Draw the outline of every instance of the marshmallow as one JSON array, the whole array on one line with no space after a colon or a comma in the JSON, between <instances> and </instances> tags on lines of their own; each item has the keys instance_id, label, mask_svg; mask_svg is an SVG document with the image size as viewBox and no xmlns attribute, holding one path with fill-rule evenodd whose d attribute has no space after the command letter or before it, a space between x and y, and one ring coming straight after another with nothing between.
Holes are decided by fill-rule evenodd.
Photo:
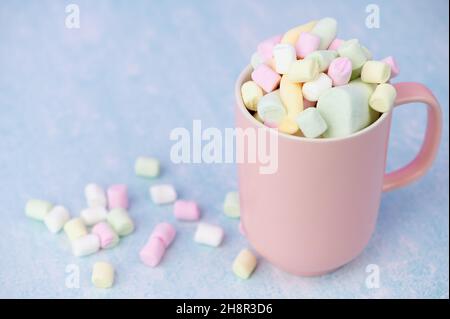
<instances>
[{"instance_id":1,"label":"marshmallow","mask_svg":"<svg viewBox=\"0 0 450 319\"><path fill-rule=\"evenodd\" d=\"M272 56L273 49L276 44L280 43L282 37L281 35L277 35L265 40L258 45L257 47L257 51L258 53L261 57L263 61L269 60Z\"/></svg>"},{"instance_id":2,"label":"marshmallow","mask_svg":"<svg viewBox=\"0 0 450 319\"><path fill-rule=\"evenodd\" d=\"M42 200L34 199L30 199L32 200L28 200L25 209L26 216L38 220L43 221L54 205L50 203L50 202Z\"/></svg>"},{"instance_id":3,"label":"marshmallow","mask_svg":"<svg viewBox=\"0 0 450 319\"><path fill-rule=\"evenodd\" d=\"M312 21L308 23L298 26L287 31L283 36L280 42L280 43L284 43L289 44L293 46L295 46L298 40L300 35L306 32L310 32L315 25L316 25L317 21Z\"/></svg>"},{"instance_id":4,"label":"marshmallow","mask_svg":"<svg viewBox=\"0 0 450 319\"><path fill-rule=\"evenodd\" d=\"M297 57L302 58L315 51L319 48L320 44L320 37L311 33L307 32L303 32L299 37L297 42L295 46L296 54Z\"/></svg>"},{"instance_id":5,"label":"marshmallow","mask_svg":"<svg viewBox=\"0 0 450 319\"><path fill-rule=\"evenodd\" d=\"M151 237L149 241L147 243L141 250L139 254L141 261L146 265L150 267L154 267L158 265L160 262L164 254L166 249L164 244L159 238L155 237Z\"/></svg>"},{"instance_id":6,"label":"marshmallow","mask_svg":"<svg viewBox=\"0 0 450 319\"><path fill-rule=\"evenodd\" d=\"M232 268L235 275L243 279L248 279L256 267L257 261L255 256L247 249L243 249L235 259Z\"/></svg>"},{"instance_id":7,"label":"marshmallow","mask_svg":"<svg viewBox=\"0 0 450 319\"><path fill-rule=\"evenodd\" d=\"M280 74L286 74L289 70L291 63L295 61L296 59L296 51L294 47L292 45L288 44L277 44L273 49L273 55L275 63L275 71Z\"/></svg>"},{"instance_id":8,"label":"marshmallow","mask_svg":"<svg viewBox=\"0 0 450 319\"><path fill-rule=\"evenodd\" d=\"M387 63L389 65L391 69L391 79L397 76L400 72L398 65L394 57L391 56L387 57L380 61Z\"/></svg>"},{"instance_id":9,"label":"marshmallow","mask_svg":"<svg viewBox=\"0 0 450 319\"><path fill-rule=\"evenodd\" d=\"M297 119L297 123L304 136L308 138L314 138L318 137L324 133L327 129L327 125L325 121L322 117L317 109L312 107L305 110L298 115Z\"/></svg>"},{"instance_id":10,"label":"marshmallow","mask_svg":"<svg viewBox=\"0 0 450 319\"><path fill-rule=\"evenodd\" d=\"M133 232L134 230L134 224L132 220L129 216L127 211L125 209L121 208L113 208L107 215L107 220L114 230L119 236L125 236Z\"/></svg>"},{"instance_id":11,"label":"marshmallow","mask_svg":"<svg viewBox=\"0 0 450 319\"><path fill-rule=\"evenodd\" d=\"M373 92L375 86L359 81L353 81L348 84L332 88L326 91L319 99L317 105L317 109L329 127L322 136L329 138L336 137L344 137L356 132L368 126L377 118L378 114L369 107L369 98Z\"/></svg>"},{"instance_id":12,"label":"marshmallow","mask_svg":"<svg viewBox=\"0 0 450 319\"><path fill-rule=\"evenodd\" d=\"M261 88L253 81L247 81L242 85L241 89L241 93L243 102L247 109L255 111L256 109L257 111L257 105L261 97L263 96L263 92Z\"/></svg>"},{"instance_id":13,"label":"marshmallow","mask_svg":"<svg viewBox=\"0 0 450 319\"><path fill-rule=\"evenodd\" d=\"M261 64L251 73L251 77L253 81L257 83L266 93L271 92L277 88L281 79L280 75L268 66L265 64Z\"/></svg>"},{"instance_id":14,"label":"marshmallow","mask_svg":"<svg viewBox=\"0 0 450 319\"><path fill-rule=\"evenodd\" d=\"M150 187L149 191L153 202L158 205L167 204L174 202L177 198L177 194L173 186L169 184L162 184L158 185L155 185Z\"/></svg>"},{"instance_id":15,"label":"marshmallow","mask_svg":"<svg viewBox=\"0 0 450 319\"><path fill-rule=\"evenodd\" d=\"M152 238L159 238L164 245L167 249L173 241L176 235L176 230L171 224L164 222L157 224L153 230L149 238L149 242Z\"/></svg>"},{"instance_id":16,"label":"marshmallow","mask_svg":"<svg viewBox=\"0 0 450 319\"><path fill-rule=\"evenodd\" d=\"M290 81L295 83L306 82L314 80L318 76L319 72L319 67L318 62L314 59L304 59L302 60L298 60L291 64L291 66L287 76Z\"/></svg>"},{"instance_id":17,"label":"marshmallow","mask_svg":"<svg viewBox=\"0 0 450 319\"><path fill-rule=\"evenodd\" d=\"M239 218L240 216L240 203L239 196L238 192L228 192L225 197L225 199L223 205L223 209L226 216L233 218Z\"/></svg>"},{"instance_id":18,"label":"marshmallow","mask_svg":"<svg viewBox=\"0 0 450 319\"><path fill-rule=\"evenodd\" d=\"M87 185L86 184L85 190L84 190L88 208L89 207L106 207L107 205L107 200L104 189L97 184L91 183Z\"/></svg>"},{"instance_id":19,"label":"marshmallow","mask_svg":"<svg viewBox=\"0 0 450 319\"><path fill-rule=\"evenodd\" d=\"M296 123L295 124L295 120L289 117L285 117L278 125L277 127L278 131L288 134L293 134L297 132L298 131L298 127Z\"/></svg>"},{"instance_id":20,"label":"marshmallow","mask_svg":"<svg viewBox=\"0 0 450 319\"><path fill-rule=\"evenodd\" d=\"M318 77L315 80L304 83L302 89L303 96L308 100L311 101L317 101L324 92L325 92L332 87L332 81L330 77L329 77L324 73L320 73Z\"/></svg>"},{"instance_id":21,"label":"marshmallow","mask_svg":"<svg viewBox=\"0 0 450 319\"><path fill-rule=\"evenodd\" d=\"M205 223L199 223L195 232L194 241L198 243L216 247L220 245L223 239L224 235L223 229L221 227Z\"/></svg>"},{"instance_id":22,"label":"marshmallow","mask_svg":"<svg viewBox=\"0 0 450 319\"><path fill-rule=\"evenodd\" d=\"M109 187L107 191L108 203L108 205L109 209L120 208L127 209L128 207L128 201L127 186L123 184L117 184Z\"/></svg>"},{"instance_id":23,"label":"marshmallow","mask_svg":"<svg viewBox=\"0 0 450 319\"><path fill-rule=\"evenodd\" d=\"M257 107L257 111L259 115L264 122L264 123L268 122L278 124L286 115L286 111L280 97L279 90L270 93L263 96L260 100Z\"/></svg>"},{"instance_id":24,"label":"marshmallow","mask_svg":"<svg viewBox=\"0 0 450 319\"><path fill-rule=\"evenodd\" d=\"M367 54L362 47L357 39L353 39L344 42L340 45L338 49L338 53L341 57L345 57L349 58L352 64L352 71L361 68L368 59L366 55Z\"/></svg>"},{"instance_id":25,"label":"marshmallow","mask_svg":"<svg viewBox=\"0 0 450 319\"><path fill-rule=\"evenodd\" d=\"M98 206L100 207L93 207L87 208L81 211L80 216L82 219L85 225L90 226L91 226L97 223L106 219L107 213L106 209L103 207Z\"/></svg>"},{"instance_id":26,"label":"marshmallow","mask_svg":"<svg viewBox=\"0 0 450 319\"><path fill-rule=\"evenodd\" d=\"M376 111L382 113L389 112L392 108L394 104L396 97L397 93L395 88L391 84L386 83L380 84L375 88L375 90L371 96L369 102L370 107Z\"/></svg>"},{"instance_id":27,"label":"marshmallow","mask_svg":"<svg viewBox=\"0 0 450 319\"><path fill-rule=\"evenodd\" d=\"M379 61L367 61L363 66L361 73L361 81L368 83L383 83L387 82L390 78L391 74L390 67L387 63Z\"/></svg>"},{"instance_id":28,"label":"marshmallow","mask_svg":"<svg viewBox=\"0 0 450 319\"><path fill-rule=\"evenodd\" d=\"M339 57L332 61L328 69L327 75L331 78L333 86L338 86L347 84L349 82L352 72L352 65L350 59L343 57Z\"/></svg>"},{"instance_id":29,"label":"marshmallow","mask_svg":"<svg viewBox=\"0 0 450 319\"><path fill-rule=\"evenodd\" d=\"M97 224L92 228L91 232L99 237L100 241L100 245L102 249L106 249L111 248L117 245L119 241L119 238L117 234L110 225L106 222L101 222Z\"/></svg>"},{"instance_id":30,"label":"marshmallow","mask_svg":"<svg viewBox=\"0 0 450 319\"><path fill-rule=\"evenodd\" d=\"M259 66L259 65L264 63L264 61L261 56L260 56L258 52L254 52L251 57L251 59L250 63L254 70L255 69Z\"/></svg>"},{"instance_id":31,"label":"marshmallow","mask_svg":"<svg viewBox=\"0 0 450 319\"><path fill-rule=\"evenodd\" d=\"M287 111L287 116L293 119L303 110L303 101L302 88L301 84L292 82L289 79L287 75L283 75L280 84L280 88L279 92L281 100Z\"/></svg>"},{"instance_id":32,"label":"marshmallow","mask_svg":"<svg viewBox=\"0 0 450 319\"><path fill-rule=\"evenodd\" d=\"M331 43L328 48L328 50L332 50L337 51L339 47L344 41L344 40L337 38L335 38Z\"/></svg>"},{"instance_id":33,"label":"marshmallow","mask_svg":"<svg viewBox=\"0 0 450 319\"><path fill-rule=\"evenodd\" d=\"M66 222L63 228L66 234L71 241L75 240L88 234L88 233L87 229L82 219L80 218L74 218Z\"/></svg>"},{"instance_id":34,"label":"marshmallow","mask_svg":"<svg viewBox=\"0 0 450 319\"><path fill-rule=\"evenodd\" d=\"M199 208L196 202L192 201L189 201L177 200L174 205L174 214L177 219L181 220L190 221L194 221L199 219L200 217L200 213Z\"/></svg>"},{"instance_id":35,"label":"marshmallow","mask_svg":"<svg viewBox=\"0 0 450 319\"><path fill-rule=\"evenodd\" d=\"M331 42L335 39L337 32L337 23L335 19L331 18L324 18L320 20L319 20L316 25L312 28L311 33L320 37L320 44L319 49L321 50L325 50L330 46Z\"/></svg>"},{"instance_id":36,"label":"marshmallow","mask_svg":"<svg viewBox=\"0 0 450 319\"><path fill-rule=\"evenodd\" d=\"M92 273L91 280L93 284L96 288L109 288L113 286L114 280L114 270L113 266L109 263L105 262L96 262L93 267Z\"/></svg>"},{"instance_id":37,"label":"marshmallow","mask_svg":"<svg viewBox=\"0 0 450 319\"><path fill-rule=\"evenodd\" d=\"M45 216L44 221L49 231L53 233L58 233L63 227L66 222L70 219L70 215L68 211L65 207L61 206L56 206L51 209L49 213Z\"/></svg>"},{"instance_id":38,"label":"marshmallow","mask_svg":"<svg viewBox=\"0 0 450 319\"><path fill-rule=\"evenodd\" d=\"M88 255L92 254L96 252L100 249L100 241L98 236L94 234L87 234L72 241L72 249L73 255L79 257Z\"/></svg>"},{"instance_id":39,"label":"marshmallow","mask_svg":"<svg viewBox=\"0 0 450 319\"><path fill-rule=\"evenodd\" d=\"M135 173L137 176L149 178L154 178L158 176L160 172L160 163L157 159L149 157L145 157L141 156L136 159L135 166Z\"/></svg>"},{"instance_id":40,"label":"marshmallow","mask_svg":"<svg viewBox=\"0 0 450 319\"><path fill-rule=\"evenodd\" d=\"M319 68L319 72L325 72L329 67L329 66L334 59L337 58L338 55L336 51L320 50L308 54L305 58L306 59L314 59L317 61Z\"/></svg>"}]
</instances>

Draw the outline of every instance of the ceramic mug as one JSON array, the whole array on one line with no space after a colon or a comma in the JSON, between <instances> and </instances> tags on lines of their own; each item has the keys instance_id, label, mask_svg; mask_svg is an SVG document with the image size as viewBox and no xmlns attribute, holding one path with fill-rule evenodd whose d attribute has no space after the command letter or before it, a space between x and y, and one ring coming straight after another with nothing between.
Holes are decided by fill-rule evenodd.
<instances>
[{"instance_id":1,"label":"ceramic mug","mask_svg":"<svg viewBox=\"0 0 450 319\"><path fill-rule=\"evenodd\" d=\"M236 109L236 126L243 129L251 128L267 130L267 134L278 134L278 168L275 174L260 174L260 163L238 162L241 221L249 242L258 253L276 266L290 273L306 276L320 275L332 271L354 259L366 246L375 228L382 192L392 190L410 183L424 175L431 165L437 153L441 134L442 118L439 104L428 88L418 83L400 83L394 84L397 91L396 106L408 103L421 102L427 105L427 127L424 141L418 156L406 166L389 174L385 174L386 159L392 112L384 113L370 126L350 136L342 138L310 139L287 135L266 127L255 119L244 106L240 91L241 85L249 80L252 67L248 66L240 75L235 85Z\"/></svg>"}]
</instances>

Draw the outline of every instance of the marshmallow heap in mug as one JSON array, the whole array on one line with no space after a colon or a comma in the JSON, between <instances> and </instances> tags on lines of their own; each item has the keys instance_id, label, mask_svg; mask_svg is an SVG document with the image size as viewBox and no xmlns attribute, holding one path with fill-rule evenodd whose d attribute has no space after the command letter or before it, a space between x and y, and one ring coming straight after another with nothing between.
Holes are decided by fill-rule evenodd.
<instances>
[{"instance_id":1,"label":"marshmallow heap in mug","mask_svg":"<svg viewBox=\"0 0 450 319\"><path fill-rule=\"evenodd\" d=\"M245 105L254 115L257 120L284 133L311 138L323 137L328 138L348 136L372 124L382 113L391 111L396 95L396 90L388 81L400 72L392 56L379 61L372 60L371 53L356 38L346 41L336 38L337 22L331 18L325 18L318 21L313 21L289 30L283 35L270 38L259 44L251 59L253 70L251 74L252 81L245 82L241 88L242 99Z\"/></svg>"}]
</instances>

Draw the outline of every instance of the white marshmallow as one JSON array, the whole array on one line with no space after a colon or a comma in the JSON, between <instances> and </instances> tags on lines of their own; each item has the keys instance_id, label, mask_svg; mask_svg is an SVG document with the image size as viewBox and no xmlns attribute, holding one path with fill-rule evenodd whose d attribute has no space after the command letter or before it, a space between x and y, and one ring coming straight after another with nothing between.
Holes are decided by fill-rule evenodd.
<instances>
[{"instance_id":1,"label":"white marshmallow","mask_svg":"<svg viewBox=\"0 0 450 319\"><path fill-rule=\"evenodd\" d=\"M199 223L195 232L194 241L198 243L216 247L220 245L222 241L224 236L224 232L221 227L205 223Z\"/></svg>"},{"instance_id":2,"label":"white marshmallow","mask_svg":"<svg viewBox=\"0 0 450 319\"><path fill-rule=\"evenodd\" d=\"M49 231L53 233L58 233L63 227L66 222L70 219L70 215L68 211L65 207L61 206L54 206L51 211L45 216L44 221Z\"/></svg>"},{"instance_id":3,"label":"white marshmallow","mask_svg":"<svg viewBox=\"0 0 450 319\"><path fill-rule=\"evenodd\" d=\"M83 221L87 226L91 226L101 221L102 221L106 220L107 214L107 210L103 207L98 206L100 207L93 207L87 208L81 211L80 215Z\"/></svg>"},{"instance_id":4,"label":"white marshmallow","mask_svg":"<svg viewBox=\"0 0 450 319\"><path fill-rule=\"evenodd\" d=\"M304 136L308 138L314 138L318 137L324 133L327 129L327 125L325 121L320 114L320 112L314 107L310 107L301 112L298 116L296 120L297 123Z\"/></svg>"},{"instance_id":5,"label":"white marshmallow","mask_svg":"<svg viewBox=\"0 0 450 319\"><path fill-rule=\"evenodd\" d=\"M294 47L292 45L288 44L277 44L273 49L273 55L275 63L275 71L280 74L284 74L288 73L289 70L292 62L296 61L296 51Z\"/></svg>"},{"instance_id":6,"label":"white marshmallow","mask_svg":"<svg viewBox=\"0 0 450 319\"><path fill-rule=\"evenodd\" d=\"M324 92L332 87L332 81L330 77L324 73L320 73L317 79L314 80L309 82L304 83L303 87L302 88L303 97L309 101L318 101L319 98Z\"/></svg>"},{"instance_id":7,"label":"white marshmallow","mask_svg":"<svg viewBox=\"0 0 450 319\"><path fill-rule=\"evenodd\" d=\"M281 121L287 114L286 110L284 106L280 97L279 90L276 90L261 97L259 101L257 106L257 110L258 114L263 121L272 123L277 124L281 122Z\"/></svg>"},{"instance_id":8,"label":"white marshmallow","mask_svg":"<svg viewBox=\"0 0 450 319\"><path fill-rule=\"evenodd\" d=\"M94 234L88 234L72 241L72 251L74 255L78 257L92 254L98 251L100 247L100 240L98 236Z\"/></svg>"},{"instance_id":9,"label":"white marshmallow","mask_svg":"<svg viewBox=\"0 0 450 319\"><path fill-rule=\"evenodd\" d=\"M174 202L177 198L177 194L173 186L169 184L160 184L162 185L157 185L150 187L149 191L153 202L159 205L164 204L166 204Z\"/></svg>"},{"instance_id":10,"label":"white marshmallow","mask_svg":"<svg viewBox=\"0 0 450 319\"><path fill-rule=\"evenodd\" d=\"M107 200L105 192L102 187L96 184L93 183L89 184L85 187L85 195L88 207L106 207L107 205Z\"/></svg>"}]
</instances>

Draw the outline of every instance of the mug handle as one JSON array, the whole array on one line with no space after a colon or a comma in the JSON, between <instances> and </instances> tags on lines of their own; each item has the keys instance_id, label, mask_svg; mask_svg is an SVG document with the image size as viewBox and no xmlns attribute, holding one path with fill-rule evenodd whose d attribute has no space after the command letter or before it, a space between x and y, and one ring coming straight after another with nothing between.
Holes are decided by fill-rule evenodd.
<instances>
[{"instance_id":1,"label":"mug handle","mask_svg":"<svg viewBox=\"0 0 450 319\"><path fill-rule=\"evenodd\" d=\"M442 115L440 105L430 90L420 83L408 82L393 84L397 91L397 96L395 102L395 106L397 106L408 103L421 102L427 104L427 126L424 140L418 155L408 164L402 168L386 174L384 178L383 191L389 191L406 185L414 181L423 176L430 167L437 153L441 136L442 124Z\"/></svg>"}]
</instances>

